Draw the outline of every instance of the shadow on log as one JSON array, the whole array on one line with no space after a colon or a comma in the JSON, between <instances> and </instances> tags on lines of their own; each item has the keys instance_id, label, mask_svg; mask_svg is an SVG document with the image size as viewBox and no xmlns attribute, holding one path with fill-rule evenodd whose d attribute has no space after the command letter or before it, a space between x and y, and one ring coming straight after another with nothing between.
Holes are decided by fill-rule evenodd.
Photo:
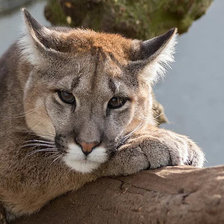
<instances>
[{"instance_id":1,"label":"shadow on log","mask_svg":"<svg viewBox=\"0 0 224 224\"><path fill-rule=\"evenodd\" d=\"M143 171L135 175L126 177L104 178L98 180L85 186L78 191L69 193L53 201L40 211L40 212L29 217L24 217L13 224L38 224L42 223L53 224L99 224L103 223L112 224L124 223L133 224L139 223L156 224L164 223L169 224L193 224L191 223L215 224L224 223L224 166L198 169L187 166L181 167L171 167L163 168L151 171Z\"/></svg>"}]
</instances>

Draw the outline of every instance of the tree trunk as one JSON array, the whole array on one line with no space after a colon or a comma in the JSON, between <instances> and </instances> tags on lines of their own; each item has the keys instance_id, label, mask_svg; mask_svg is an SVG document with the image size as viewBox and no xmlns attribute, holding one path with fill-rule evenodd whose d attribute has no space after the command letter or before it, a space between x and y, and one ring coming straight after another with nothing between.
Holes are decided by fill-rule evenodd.
<instances>
[{"instance_id":1,"label":"tree trunk","mask_svg":"<svg viewBox=\"0 0 224 224\"><path fill-rule=\"evenodd\" d=\"M201 17L206 11L212 2L214 0L155 0L100 0L48 0L48 3L45 9L46 18L54 25L65 25L73 27L80 27L89 28L98 31L103 31L107 32L120 33L127 37L142 39L147 39L149 38L165 32L173 27L177 27L180 34L181 33L186 32L193 22L195 20Z\"/></svg>"},{"instance_id":2,"label":"tree trunk","mask_svg":"<svg viewBox=\"0 0 224 224\"><path fill-rule=\"evenodd\" d=\"M24 217L13 224L38 224L42 223L53 224L102 224L100 223L115 224L121 223L136 224L142 223L153 224L163 223L170 224L180 224L205 223L213 224L224 223L224 166L198 169L187 166L181 167L170 167L149 171L143 171L135 175L124 177L109 177L100 179L95 182L88 184L76 192L69 193L53 201L43 208L40 212L29 217Z\"/></svg>"}]
</instances>

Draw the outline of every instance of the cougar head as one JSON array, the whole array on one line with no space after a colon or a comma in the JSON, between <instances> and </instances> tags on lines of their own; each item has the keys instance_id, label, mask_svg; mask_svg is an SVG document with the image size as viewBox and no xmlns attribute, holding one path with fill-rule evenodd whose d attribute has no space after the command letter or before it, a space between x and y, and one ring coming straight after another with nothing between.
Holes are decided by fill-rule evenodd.
<instances>
[{"instance_id":1,"label":"cougar head","mask_svg":"<svg viewBox=\"0 0 224 224\"><path fill-rule=\"evenodd\" d=\"M155 124L153 117L151 86L165 72L165 68L173 59L174 48L176 41L176 29L172 29L160 36L144 41L128 39L116 34L99 33L89 30L56 27L48 28L41 25L24 9L23 11L27 32L20 40L18 44L20 49L23 63L28 63L30 67L24 86L24 110L27 127L38 136L54 142L58 151L63 154L63 160L67 166L79 172L90 172L106 162L122 143L136 131Z\"/></svg>"}]
</instances>

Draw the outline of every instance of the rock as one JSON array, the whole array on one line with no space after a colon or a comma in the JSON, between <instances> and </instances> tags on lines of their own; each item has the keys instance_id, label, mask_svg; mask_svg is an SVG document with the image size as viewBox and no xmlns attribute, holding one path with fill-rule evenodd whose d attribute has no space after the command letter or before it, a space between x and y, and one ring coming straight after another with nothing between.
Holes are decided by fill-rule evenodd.
<instances>
[{"instance_id":1,"label":"rock","mask_svg":"<svg viewBox=\"0 0 224 224\"><path fill-rule=\"evenodd\" d=\"M56 224L93 224L99 224L103 223L114 224L130 224L143 223L152 224L156 223L177 224L190 224L194 223L201 224L218 224L224 223L224 166L208 168L195 168L186 166L180 167L168 167L149 171L143 171L135 175L124 177L111 177L99 179L95 182L86 185L78 191L69 193L51 202L38 213L28 217L24 217L13 224L37 224L41 223Z\"/></svg>"},{"instance_id":2,"label":"rock","mask_svg":"<svg viewBox=\"0 0 224 224\"><path fill-rule=\"evenodd\" d=\"M114 0L59 0L48 0L48 3L45 9L46 18L54 25L65 25L75 27L79 27L90 28L99 31L112 32L119 33L131 38L146 39L165 32L173 27L178 27L179 33L186 32L191 25L193 21L201 17L206 11L212 2L214 0L181 0L183 1L175 0L140 0L136 1Z\"/></svg>"}]
</instances>

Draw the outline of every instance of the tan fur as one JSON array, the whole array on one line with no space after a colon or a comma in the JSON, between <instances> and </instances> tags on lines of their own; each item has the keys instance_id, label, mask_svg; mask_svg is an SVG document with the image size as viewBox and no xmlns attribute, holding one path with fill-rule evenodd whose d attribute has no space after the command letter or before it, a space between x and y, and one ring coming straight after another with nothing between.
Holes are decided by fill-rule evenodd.
<instances>
[{"instance_id":1,"label":"tan fur","mask_svg":"<svg viewBox=\"0 0 224 224\"><path fill-rule=\"evenodd\" d=\"M114 175L128 175L147 168L156 168L169 165L191 165L201 167L204 161L204 155L195 143L186 137L157 127L154 118L153 107L152 84L159 74L162 64L172 61L176 34L175 29L169 31L165 34L145 42L127 39L116 34L97 33L89 30L54 28L49 29L38 24L25 9L24 14L27 27L27 34L20 41L15 43L0 59L0 152L0 200L8 213L18 216L36 212L50 200L70 190L77 190L86 183L103 176ZM60 94L65 91L75 98L75 103L70 104L63 101ZM119 108L113 109L109 106L114 96L124 102Z\"/></svg>"},{"instance_id":2,"label":"tan fur","mask_svg":"<svg viewBox=\"0 0 224 224\"><path fill-rule=\"evenodd\" d=\"M72 43L75 49L72 49L72 53L83 52L87 52L93 49L97 49L98 48L102 50L103 52L112 53L117 59L128 60L130 57L130 48L132 41L132 40L124 38L118 34L98 33L94 31L90 30L85 30L77 29L77 30L69 32L69 33L63 36L64 39L65 37L65 41L73 42Z\"/></svg>"}]
</instances>

